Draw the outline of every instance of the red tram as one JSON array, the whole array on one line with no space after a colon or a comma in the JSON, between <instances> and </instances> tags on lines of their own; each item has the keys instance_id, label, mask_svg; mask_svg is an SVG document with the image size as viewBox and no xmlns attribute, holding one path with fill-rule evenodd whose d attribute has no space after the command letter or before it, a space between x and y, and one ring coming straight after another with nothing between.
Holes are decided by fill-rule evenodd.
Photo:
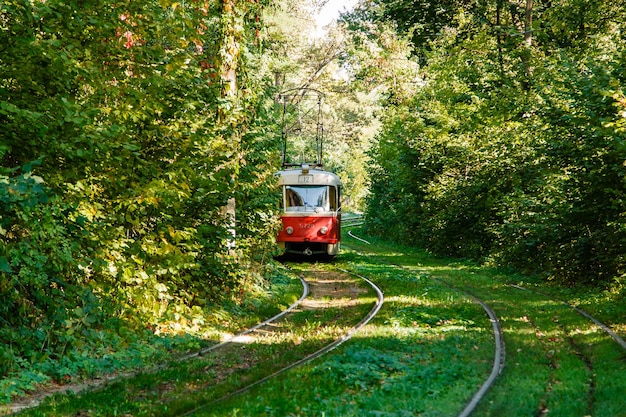
<instances>
[{"instance_id":1,"label":"red tram","mask_svg":"<svg viewBox=\"0 0 626 417\"><path fill-rule=\"evenodd\" d=\"M340 246L341 230L341 183L338 177L333 173L319 169L312 169L305 163L300 167L281 171L276 174L282 191L283 201L283 207L281 216L283 227L279 233L277 239L279 246L287 253L293 253L309 255L319 254L334 257L338 254Z\"/></svg>"}]
</instances>

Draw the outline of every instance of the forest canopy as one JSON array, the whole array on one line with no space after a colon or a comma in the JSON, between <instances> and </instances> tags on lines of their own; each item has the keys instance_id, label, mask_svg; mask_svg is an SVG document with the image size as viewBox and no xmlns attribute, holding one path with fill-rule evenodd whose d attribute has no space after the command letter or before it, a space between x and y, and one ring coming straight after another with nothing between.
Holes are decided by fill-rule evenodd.
<instances>
[{"instance_id":1,"label":"forest canopy","mask_svg":"<svg viewBox=\"0 0 626 417\"><path fill-rule=\"evenodd\" d=\"M413 41L414 55L420 62L420 82L410 97L400 100L391 93L385 109L383 127L372 153L371 184L367 224L371 233L390 233L440 254L492 262L570 284L622 282L626 271L625 130L626 126L624 20L626 9L623 1L569 1L407 2L368 0L347 19L355 29L366 27L365 22L388 22Z\"/></svg>"}]
</instances>

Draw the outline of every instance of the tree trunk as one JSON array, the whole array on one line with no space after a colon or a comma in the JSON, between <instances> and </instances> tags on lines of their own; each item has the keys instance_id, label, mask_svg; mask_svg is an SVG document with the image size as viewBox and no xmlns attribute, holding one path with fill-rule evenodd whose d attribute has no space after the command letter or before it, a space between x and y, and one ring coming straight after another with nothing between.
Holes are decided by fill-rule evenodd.
<instances>
[{"instance_id":1,"label":"tree trunk","mask_svg":"<svg viewBox=\"0 0 626 417\"><path fill-rule=\"evenodd\" d=\"M532 24L533 0L526 0L524 26L524 46L525 50L521 56L524 73L524 79L522 83L524 90L529 90L532 83L533 69L531 65L532 41Z\"/></svg>"},{"instance_id":2,"label":"tree trunk","mask_svg":"<svg viewBox=\"0 0 626 417\"><path fill-rule=\"evenodd\" d=\"M524 29L524 43L529 49L532 45L532 31L533 33L532 23L533 0L526 0L525 16Z\"/></svg>"},{"instance_id":3,"label":"tree trunk","mask_svg":"<svg viewBox=\"0 0 626 417\"><path fill-rule=\"evenodd\" d=\"M222 89L221 95L230 106L220 106L218 116L218 124L229 123L230 111L236 108L238 99L237 72L240 49L239 39L240 35L237 23L237 0L221 0L222 46L220 50L220 74ZM222 210L230 236L227 242L227 250L233 250L236 245L236 198L231 196ZM232 133L229 139L232 151L230 164L238 165L240 152L240 136L237 129L232 129ZM233 183L237 184L238 166L233 166Z\"/></svg>"}]
</instances>

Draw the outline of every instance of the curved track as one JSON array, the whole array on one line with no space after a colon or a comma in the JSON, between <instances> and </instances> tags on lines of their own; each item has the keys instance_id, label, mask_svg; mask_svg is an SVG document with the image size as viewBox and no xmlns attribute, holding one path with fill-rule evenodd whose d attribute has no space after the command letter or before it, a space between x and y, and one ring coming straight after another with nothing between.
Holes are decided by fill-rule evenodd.
<instances>
[{"instance_id":1,"label":"curved track","mask_svg":"<svg viewBox=\"0 0 626 417\"><path fill-rule=\"evenodd\" d=\"M479 403L495 382L504 367L506 352L501 324L494 310L485 302L470 292L452 285L445 281L431 276L430 278L454 290L465 294L481 306L489 318L492 325L495 346L494 351L494 356L492 369L490 374L460 414L459 417L468 417L475 410ZM347 235L361 242L369 245L371 243L349 231ZM403 265L392 264L393 266L404 269L407 269Z\"/></svg>"},{"instance_id":2,"label":"curved track","mask_svg":"<svg viewBox=\"0 0 626 417\"><path fill-rule=\"evenodd\" d=\"M350 339L360 329L370 322L376 315L382 307L384 300L384 296L380 288L367 278L346 270L336 268L343 273L356 277L362 280L373 289L376 294L376 301L370 311L356 324L340 337L310 354L260 379L210 402L202 404L178 416L188 416L207 408L214 404L228 399L251 390L253 388L278 376L293 368L306 364L318 358L331 351ZM203 352L188 356L189 358L215 350L237 340L238 337L247 335L261 330L266 326L275 322L295 310L297 306L301 304L309 293L309 284L304 278L300 277L305 289L301 298L287 310L278 315L259 324L219 344L203 350Z\"/></svg>"},{"instance_id":3,"label":"curved track","mask_svg":"<svg viewBox=\"0 0 626 417\"><path fill-rule=\"evenodd\" d=\"M492 323L495 347L493 366L490 374L468 404L459 415L459 417L468 417L474 412L481 401L492 387L503 370L506 356L504 336L501 324L494 310L483 300L475 295L472 291L468 291L465 287L473 288L471 284L460 287L452 284L446 279L441 279L428 274L428 277L452 289L465 294L471 298L483 308ZM562 337L567 350L579 359L589 376L587 383L587 414L591 416L595 400L596 378L593 359L582 344L573 337L559 320L556 314L552 319L552 325ZM607 326L581 309L563 301L555 300L551 297L517 285L509 285L511 287L526 291L533 292L556 304L560 303L567 306L593 323L624 349L626 349L626 342ZM560 383L553 372L547 383L546 390L537 411L537 416L543 416L549 412L546 402L555 386ZM534 328L540 343L544 343L543 338L547 339L551 342L555 337L547 338L541 329L541 325L532 322L531 316L532 312L528 311L528 316L524 316L530 326ZM368 241L356 235L351 231L347 232L350 237L362 243L370 245ZM553 351L551 346L544 346L549 362ZM554 369L558 369L560 365L555 358L549 365ZM399 268L408 269L401 265L391 264Z\"/></svg>"},{"instance_id":4,"label":"curved track","mask_svg":"<svg viewBox=\"0 0 626 417\"><path fill-rule=\"evenodd\" d=\"M261 384L279 376L289 370L308 363L324 355L352 338L355 333L373 319L382 307L384 300L383 292L371 281L365 277L343 269L335 268L342 273L360 279L376 293L376 301L369 312L357 323L326 345L276 370L269 371L268 375L215 399L201 400L192 408L175 415L183 416L192 415L217 403L244 393ZM433 276L429 274L428 278L468 297L481 306L491 322L495 347L491 371L461 412L457 417L468 417L474 413L494 384L503 370L506 356L505 339L501 324L497 314L478 294L484 297L486 293L469 282L452 284L450 280ZM557 329L569 351L578 356L590 378L587 384L587 406L590 416L594 405L596 381L594 365L592 359L581 344L559 321L558 315L543 317L533 317L534 311L519 309L527 326L535 333L545 352L550 352L553 346L546 336L547 328ZM179 362L204 357L230 345L245 343L243 339L258 337L276 327L280 326L281 321L307 307L312 286L304 277L300 276L303 287L302 296L283 312L221 342L178 359ZM513 293L517 290L527 291L549 300L555 304L564 304L591 322L608 335L626 351L626 342L608 327L581 309L565 302L554 299L550 296L518 285L505 284L504 288L510 287L507 291ZM545 390L536 416L543 416L549 412L545 403L549 401L552 390L560 383L553 373L546 382ZM384 261L378 259L379 262L414 273L413 268ZM547 356L550 365L554 370L559 367L558 360ZM367 240L363 239L348 231L348 235L361 243L370 244ZM501 312L503 319L506 324L507 316ZM515 357L515 347L510 355Z\"/></svg>"},{"instance_id":5,"label":"curved track","mask_svg":"<svg viewBox=\"0 0 626 417\"><path fill-rule=\"evenodd\" d=\"M582 316L586 318L595 324L599 328L608 335L618 344L626 351L626 341L617 334L608 326L601 322L590 314L578 307L564 301L559 300L557 301L569 307L575 311ZM511 287L524 291L529 291L547 298L552 298L547 295L540 292L534 291L519 285L510 284Z\"/></svg>"},{"instance_id":6,"label":"curved track","mask_svg":"<svg viewBox=\"0 0 626 417\"><path fill-rule=\"evenodd\" d=\"M303 288L303 293L299 299L285 310L278 314L270 318L227 339L215 345L210 346L188 355L182 357L177 361L182 361L198 357L225 346L236 341L241 338L277 321L296 309L306 299L310 292L309 284L301 277L300 278Z\"/></svg>"},{"instance_id":7,"label":"curved track","mask_svg":"<svg viewBox=\"0 0 626 417\"><path fill-rule=\"evenodd\" d=\"M192 353L177 358L174 362L183 362L206 354L226 346L236 341L241 338L277 321L294 310L299 307L309 294L310 288L307 282L301 276L300 279L303 286L303 292L300 298L286 309L278 314L254 326L234 335L223 341L214 345L204 348ZM26 409L38 406L44 398L58 393L95 391L101 388L98 384L89 386L84 384L74 385L70 384L49 392L48 395L42 395L41 397L31 401L27 404L17 403L9 406L9 414L6 416L12 416ZM162 364L152 368L149 372L153 372L158 370L165 369L168 365ZM114 379L104 379L103 384L109 383L114 381ZM125 377L132 376L127 374Z\"/></svg>"},{"instance_id":8,"label":"curved track","mask_svg":"<svg viewBox=\"0 0 626 417\"><path fill-rule=\"evenodd\" d=\"M467 291L460 290L468 295L478 303L479 303L489 317L491 322L494 335L495 351L494 356L494 360L491 373L458 417L467 417L472 413L489 390L493 385L504 367L505 361L505 346L501 324L495 312L482 300Z\"/></svg>"}]
</instances>

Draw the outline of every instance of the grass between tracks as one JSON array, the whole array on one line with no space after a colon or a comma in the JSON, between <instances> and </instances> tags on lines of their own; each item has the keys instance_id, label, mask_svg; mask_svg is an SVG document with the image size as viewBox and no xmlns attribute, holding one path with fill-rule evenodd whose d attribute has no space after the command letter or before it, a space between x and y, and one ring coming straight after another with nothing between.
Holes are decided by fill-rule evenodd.
<instances>
[{"instance_id":1,"label":"grass between tracks","mask_svg":"<svg viewBox=\"0 0 626 417\"><path fill-rule=\"evenodd\" d=\"M338 264L372 278L385 292L386 300L383 309L367 329L326 357L261 386L247 394L200 411L198 415L221 416L457 416L490 373L495 348L490 324L481 308L461 293L445 285L469 291L492 307L502 321L507 354L505 369L473 415L478 416L626 416L623 395L626 390L626 355L622 348L594 325L558 299L581 305L595 316L623 333L624 317L623 293L585 289L566 289L543 284L497 270L432 257L422 252L378 242L369 246L345 239L352 250L344 250ZM380 262L405 265L410 272ZM372 258L360 254L357 250L367 252Z\"/></svg>"},{"instance_id":2,"label":"grass between tracks","mask_svg":"<svg viewBox=\"0 0 626 417\"><path fill-rule=\"evenodd\" d=\"M172 362L161 368L147 371L129 378L122 378L99 389L79 395L55 395L48 398L39 407L23 411L22 415L43 416L143 416L148 415L179 416L202 405L208 405L224 396L263 378L312 353L341 336L356 323L371 309L372 297L357 281L344 281L333 284L333 292L343 294L338 300L332 299L326 294L330 291L317 291L321 294L317 299L307 300L297 314L287 316L269 329L265 329L260 333L239 338L234 342L213 352L181 362ZM297 291L301 293L302 287L298 279L293 276L292 281L298 284ZM313 309L309 303L320 304L323 308ZM300 294L293 292L294 299Z\"/></svg>"},{"instance_id":3,"label":"grass between tracks","mask_svg":"<svg viewBox=\"0 0 626 417\"><path fill-rule=\"evenodd\" d=\"M462 293L444 284L470 291L493 308L502 322L507 356L504 370L474 416L597 416L626 417L622 394L626 391L626 355L620 347L588 321L557 300L563 299L580 306L602 321L613 325L624 337L626 310L622 291L594 291L551 287L500 271L432 257L422 252L381 242L366 245L345 237L344 249L335 264L359 273L373 280L385 292L385 303L378 316L352 339L329 354L305 366L291 370L241 395L222 401L213 401L315 350L354 323L372 307L372 293L359 294L360 303L347 310L332 308L305 312L287 326L291 331L275 334L262 342L235 345L225 351L196 360L174 364L166 369L119 381L89 394L51 397L42 406L23 414L52 416L179 415L194 409L194 416L457 416L488 375L492 366L494 347L491 325L482 308ZM307 264L295 264L294 270L309 268ZM394 268L391 263L405 265L407 269ZM315 267L331 269L332 265L320 264ZM329 321L335 324L329 328L321 325Z\"/></svg>"},{"instance_id":4,"label":"grass between tracks","mask_svg":"<svg viewBox=\"0 0 626 417\"><path fill-rule=\"evenodd\" d=\"M453 286L470 292L484 301L495 310L502 323L507 356L504 370L487 396L483 399L474 416L605 416L626 417L626 403L623 398L626 387L626 352L606 334L563 302L579 306L603 322L609 324L624 338L626 307L623 288L618 287L611 290L584 288L564 288L497 270L448 260L438 260L418 251L405 248L401 250L378 243L370 246L354 243L350 245L365 251L378 252L378 256L390 258L394 263L409 265L417 273L436 278ZM438 412L444 408L437 404L431 411L419 415L456 415Z\"/></svg>"},{"instance_id":5,"label":"grass between tracks","mask_svg":"<svg viewBox=\"0 0 626 417\"><path fill-rule=\"evenodd\" d=\"M197 415L268 416L374 416L455 415L471 397L489 371L492 354L491 325L480 308L463 295L423 276L385 265L374 259L359 255L354 252L344 251L338 263L376 281L385 293L385 302L380 312L366 328L331 354L304 367L293 370L282 378L270 381L247 395L222 403L210 410L204 410Z\"/></svg>"}]
</instances>

